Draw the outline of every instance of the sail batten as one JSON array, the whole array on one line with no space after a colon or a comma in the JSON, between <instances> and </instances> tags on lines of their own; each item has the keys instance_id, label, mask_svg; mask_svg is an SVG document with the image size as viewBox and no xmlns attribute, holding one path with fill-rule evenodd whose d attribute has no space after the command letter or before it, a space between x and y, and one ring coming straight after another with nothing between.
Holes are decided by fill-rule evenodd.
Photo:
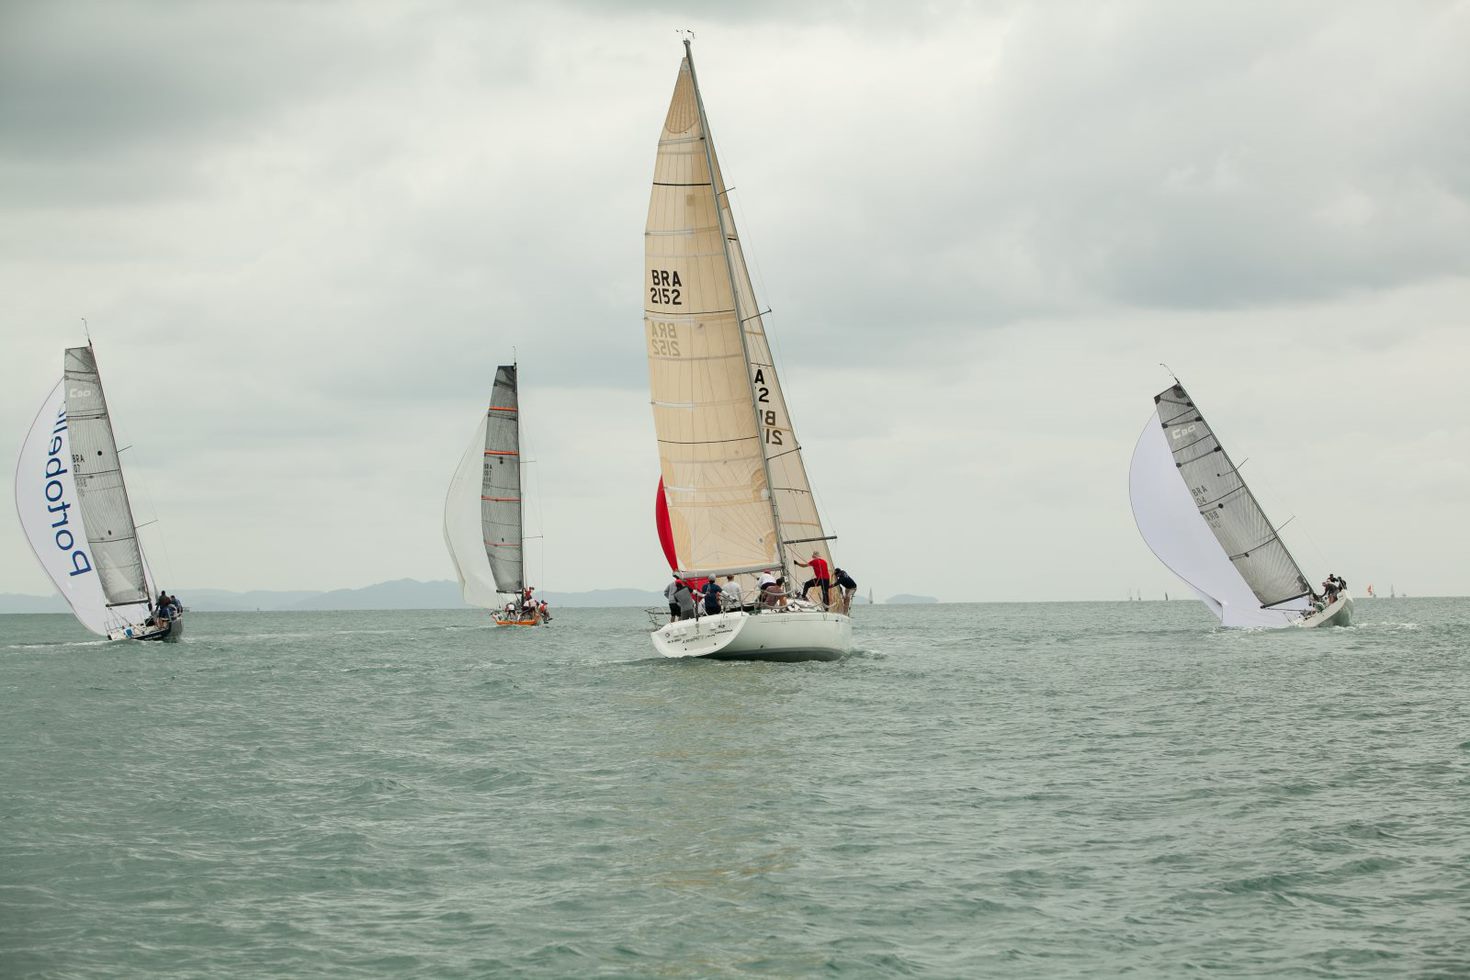
<instances>
[{"instance_id":1,"label":"sail batten","mask_svg":"<svg viewBox=\"0 0 1470 980\"><path fill-rule=\"evenodd\" d=\"M820 526L771 354L702 103L687 43L657 149L645 235L645 340L669 534L681 570L690 574L729 569L785 568L794 554L783 548L786 523L803 531ZM816 549L827 558L824 543Z\"/></svg>"}]
</instances>

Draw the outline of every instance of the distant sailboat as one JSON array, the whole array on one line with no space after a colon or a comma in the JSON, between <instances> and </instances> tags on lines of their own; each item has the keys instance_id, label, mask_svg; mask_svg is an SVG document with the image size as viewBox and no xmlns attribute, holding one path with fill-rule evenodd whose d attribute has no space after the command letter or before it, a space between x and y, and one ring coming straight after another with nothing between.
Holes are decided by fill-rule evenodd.
<instances>
[{"instance_id":1,"label":"distant sailboat","mask_svg":"<svg viewBox=\"0 0 1470 980\"><path fill-rule=\"evenodd\" d=\"M535 626L544 623L538 607L522 608L525 591L525 542L522 499L522 473L517 364L498 366L489 404L452 479L446 499L444 521L445 540L467 603L490 610L498 626Z\"/></svg>"},{"instance_id":2,"label":"distant sailboat","mask_svg":"<svg viewBox=\"0 0 1470 980\"><path fill-rule=\"evenodd\" d=\"M109 639L178 641L183 633L183 610L164 616L151 607L154 584L138 536L95 355L91 344L65 350L63 377L48 396L23 444L17 466L15 494L21 524L37 558L83 627Z\"/></svg>"},{"instance_id":3,"label":"distant sailboat","mask_svg":"<svg viewBox=\"0 0 1470 980\"><path fill-rule=\"evenodd\" d=\"M1130 469L1130 499L1135 520L1144 540L1164 564L1190 586L1212 612L1226 627L1258 627L1350 625L1353 600L1344 592L1323 609L1310 613L1314 591L1185 388L1178 383L1155 397L1156 409L1137 442Z\"/></svg>"},{"instance_id":4,"label":"distant sailboat","mask_svg":"<svg viewBox=\"0 0 1470 980\"><path fill-rule=\"evenodd\" d=\"M829 537L823 530L774 364L702 104L689 41L660 136L645 234L645 342L662 475L661 502L668 513L676 573L687 580L739 575L743 594L759 595L755 572L771 571L792 583L792 564L813 555L830 566ZM848 616L802 600L770 597L771 604L756 602L753 613L738 609L667 624L651 634L654 648L665 656L792 660L837 658L852 647L852 623Z\"/></svg>"}]
</instances>

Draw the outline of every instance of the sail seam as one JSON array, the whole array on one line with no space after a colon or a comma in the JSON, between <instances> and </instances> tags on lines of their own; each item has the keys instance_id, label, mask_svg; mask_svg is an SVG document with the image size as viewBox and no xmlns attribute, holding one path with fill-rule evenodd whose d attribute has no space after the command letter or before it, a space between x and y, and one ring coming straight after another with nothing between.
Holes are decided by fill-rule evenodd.
<instances>
[{"instance_id":1,"label":"sail seam","mask_svg":"<svg viewBox=\"0 0 1470 980\"><path fill-rule=\"evenodd\" d=\"M1200 511L1202 515L1206 509L1214 506L1244 489L1244 485L1242 484L1222 495L1200 506Z\"/></svg>"}]
</instances>

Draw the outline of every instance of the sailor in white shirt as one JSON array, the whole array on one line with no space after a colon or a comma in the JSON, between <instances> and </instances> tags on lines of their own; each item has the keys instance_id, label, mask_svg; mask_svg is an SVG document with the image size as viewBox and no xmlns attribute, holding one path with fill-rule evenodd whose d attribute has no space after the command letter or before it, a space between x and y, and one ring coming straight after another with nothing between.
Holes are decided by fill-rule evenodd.
<instances>
[{"instance_id":1,"label":"sailor in white shirt","mask_svg":"<svg viewBox=\"0 0 1470 980\"><path fill-rule=\"evenodd\" d=\"M730 574L727 578L722 591L722 598L726 609L738 610L741 606L742 602L741 589L734 576Z\"/></svg>"}]
</instances>

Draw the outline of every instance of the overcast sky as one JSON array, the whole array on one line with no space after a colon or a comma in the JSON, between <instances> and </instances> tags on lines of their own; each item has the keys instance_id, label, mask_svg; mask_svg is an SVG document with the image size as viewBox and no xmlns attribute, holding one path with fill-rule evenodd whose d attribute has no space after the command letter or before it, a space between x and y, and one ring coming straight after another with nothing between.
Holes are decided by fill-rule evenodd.
<instances>
[{"instance_id":1,"label":"overcast sky","mask_svg":"<svg viewBox=\"0 0 1470 980\"><path fill-rule=\"evenodd\" d=\"M675 29L691 26L707 109L812 480L840 563L879 595L919 591L950 601L1125 597L1183 591L1137 536L1126 495L1129 455L1171 366L1192 392L1274 518L1313 582L1336 570L1354 584L1421 594L1470 594L1470 383L1470 3L470 3L7 2L0 7L0 458L10 459L89 319L138 514L165 587L332 589L396 578L453 578L440 531L444 489L483 408L496 365L519 353L524 413L544 517L544 567L532 581L552 591L661 586L666 574L651 516L658 469L643 354L642 239L656 144L683 52ZM14 518L0 519L0 592L49 592Z\"/></svg>"}]
</instances>

